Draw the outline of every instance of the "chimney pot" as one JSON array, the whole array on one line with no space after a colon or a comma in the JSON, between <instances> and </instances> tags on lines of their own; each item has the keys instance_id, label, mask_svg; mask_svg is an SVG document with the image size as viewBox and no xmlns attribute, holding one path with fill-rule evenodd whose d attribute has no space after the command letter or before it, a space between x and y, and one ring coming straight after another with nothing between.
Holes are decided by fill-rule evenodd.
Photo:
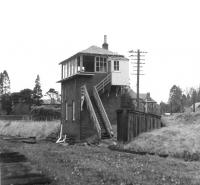
<instances>
[{"instance_id":1,"label":"chimney pot","mask_svg":"<svg viewBox=\"0 0 200 185\"><path fill-rule=\"evenodd\" d=\"M104 35L104 43L107 43L107 35Z\"/></svg>"},{"instance_id":2,"label":"chimney pot","mask_svg":"<svg viewBox=\"0 0 200 185\"><path fill-rule=\"evenodd\" d=\"M107 37L107 35L104 35L104 43L102 44L102 48L108 50Z\"/></svg>"}]
</instances>

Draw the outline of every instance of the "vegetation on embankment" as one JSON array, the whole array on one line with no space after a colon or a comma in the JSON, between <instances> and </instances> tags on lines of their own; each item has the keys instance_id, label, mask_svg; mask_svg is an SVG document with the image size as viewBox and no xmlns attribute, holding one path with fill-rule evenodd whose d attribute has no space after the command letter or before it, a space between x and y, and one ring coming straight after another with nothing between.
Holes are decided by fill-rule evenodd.
<instances>
[{"instance_id":1,"label":"vegetation on embankment","mask_svg":"<svg viewBox=\"0 0 200 185\"><path fill-rule=\"evenodd\" d=\"M0 120L0 135L9 136L28 137L36 137L36 139L44 139L50 135L55 133L56 135L59 131L60 125L60 121L30 121L24 120L16 121L4 120Z\"/></svg>"},{"instance_id":2,"label":"vegetation on embankment","mask_svg":"<svg viewBox=\"0 0 200 185\"><path fill-rule=\"evenodd\" d=\"M144 133L131 142L127 144L122 146L123 149L134 152L141 152L154 153L160 155L166 156L167 155L175 157L182 158L185 160L194 161L199 161L200 159L200 113L183 113L179 114L175 114L171 116L167 117L163 117L163 121L166 126L160 129L154 130L150 132Z\"/></svg>"}]
</instances>

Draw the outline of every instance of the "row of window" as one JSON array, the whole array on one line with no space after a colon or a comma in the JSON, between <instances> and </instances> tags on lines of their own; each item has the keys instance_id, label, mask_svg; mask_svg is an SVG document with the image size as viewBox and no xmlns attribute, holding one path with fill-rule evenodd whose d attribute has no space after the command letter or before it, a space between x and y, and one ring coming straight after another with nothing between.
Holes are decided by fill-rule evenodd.
<instances>
[{"instance_id":1,"label":"row of window","mask_svg":"<svg viewBox=\"0 0 200 185\"><path fill-rule=\"evenodd\" d=\"M96 72L107 72L108 70L108 63L106 59L107 58L100 57L96 57L95 60L96 68ZM119 71L119 61L114 61L114 71Z\"/></svg>"},{"instance_id":2,"label":"row of window","mask_svg":"<svg viewBox=\"0 0 200 185\"><path fill-rule=\"evenodd\" d=\"M69 118L72 117L72 120L75 121L75 101L72 101L72 109L71 106L69 106L67 101L66 100L65 107L65 119L67 120L71 119Z\"/></svg>"},{"instance_id":3,"label":"row of window","mask_svg":"<svg viewBox=\"0 0 200 185\"><path fill-rule=\"evenodd\" d=\"M65 78L73 75L77 73L77 66L76 68L77 64L75 63L77 63L76 59L73 60L68 62L64 64L63 63L62 69L63 67L63 78Z\"/></svg>"},{"instance_id":4,"label":"row of window","mask_svg":"<svg viewBox=\"0 0 200 185\"><path fill-rule=\"evenodd\" d=\"M94 71L99 72L107 72L107 62L106 58L100 57L95 57L95 60L96 70Z\"/></svg>"},{"instance_id":5,"label":"row of window","mask_svg":"<svg viewBox=\"0 0 200 185\"><path fill-rule=\"evenodd\" d=\"M62 66L63 70L63 72L62 70L63 76L61 77L65 78L69 77L75 74L80 71L91 72L107 72L111 70L111 65L110 61L107 61L107 58L103 57L94 57L93 61L89 62L87 60L82 63L82 65L80 65L80 57L78 57L78 58L68 62ZM114 71L119 71L119 61L114 61Z\"/></svg>"}]
</instances>

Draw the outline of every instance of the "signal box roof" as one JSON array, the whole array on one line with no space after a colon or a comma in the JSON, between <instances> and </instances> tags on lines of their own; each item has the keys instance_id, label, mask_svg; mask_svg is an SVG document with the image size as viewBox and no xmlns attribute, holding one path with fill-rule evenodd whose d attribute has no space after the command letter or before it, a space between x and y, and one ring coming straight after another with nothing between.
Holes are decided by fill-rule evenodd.
<instances>
[{"instance_id":1,"label":"signal box roof","mask_svg":"<svg viewBox=\"0 0 200 185\"><path fill-rule=\"evenodd\" d=\"M61 64L69 60L78 55L84 54L93 55L99 55L111 57L119 57L124 58L124 56L119 54L115 52L113 52L109 50L105 49L95 46L92 46L88 48L77 53L69 58L65 60L60 63Z\"/></svg>"}]
</instances>

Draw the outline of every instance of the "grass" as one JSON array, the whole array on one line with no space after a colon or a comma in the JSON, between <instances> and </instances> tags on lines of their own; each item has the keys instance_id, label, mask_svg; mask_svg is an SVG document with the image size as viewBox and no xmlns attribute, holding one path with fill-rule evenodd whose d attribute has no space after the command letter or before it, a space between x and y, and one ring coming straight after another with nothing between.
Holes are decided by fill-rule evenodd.
<instances>
[{"instance_id":1,"label":"grass","mask_svg":"<svg viewBox=\"0 0 200 185\"><path fill-rule=\"evenodd\" d=\"M200 160L200 113L185 113L181 114L176 114L169 117L164 117L163 120L166 126L166 127L150 132L144 133L131 142L123 146L124 149L132 151L141 152L154 153L160 155L167 155L180 158L184 158L186 160L192 160L190 161Z\"/></svg>"},{"instance_id":2,"label":"grass","mask_svg":"<svg viewBox=\"0 0 200 185\"><path fill-rule=\"evenodd\" d=\"M15 121L4 120L0 120L0 135L9 136L31 137L36 137L36 139L43 139L50 135L50 134L58 132L60 124L60 121L29 121L25 120Z\"/></svg>"},{"instance_id":3,"label":"grass","mask_svg":"<svg viewBox=\"0 0 200 185\"><path fill-rule=\"evenodd\" d=\"M150 185L154 184L177 185L195 185L199 184L200 178L200 163L188 163L176 159L168 158L167 159L154 156L146 155L144 156L120 152L112 151L105 147L95 146L82 146L81 144L71 145L63 145L42 141L32 145L16 141L17 142L10 142L0 139L0 148L7 150L7 149L23 153L31 162L35 164L49 177L53 180L51 184L54 185L62 185L66 184L75 185L81 184L82 185L131 185L135 184Z\"/></svg>"}]
</instances>

